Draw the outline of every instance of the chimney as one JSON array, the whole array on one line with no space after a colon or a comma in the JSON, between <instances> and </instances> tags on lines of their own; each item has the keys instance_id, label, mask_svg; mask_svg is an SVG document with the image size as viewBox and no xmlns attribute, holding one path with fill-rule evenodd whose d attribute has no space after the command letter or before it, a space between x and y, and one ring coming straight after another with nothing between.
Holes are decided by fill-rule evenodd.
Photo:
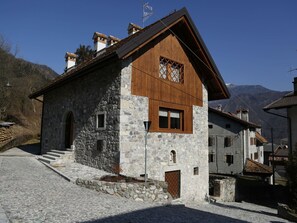
<instances>
[{"instance_id":1,"label":"chimney","mask_svg":"<svg viewBox=\"0 0 297 223\"><path fill-rule=\"evenodd\" d=\"M96 31L93 35L94 47L95 51L97 52L105 48L107 44L107 36L104 34L97 32Z\"/></svg>"},{"instance_id":2,"label":"chimney","mask_svg":"<svg viewBox=\"0 0 297 223\"><path fill-rule=\"evenodd\" d=\"M66 52L65 57L66 64L65 71L69 71L68 70L76 65L76 61L77 55L73 53Z\"/></svg>"},{"instance_id":3,"label":"chimney","mask_svg":"<svg viewBox=\"0 0 297 223\"><path fill-rule=\"evenodd\" d=\"M297 95L297 77L294 77L293 86L294 84L294 95Z\"/></svg>"},{"instance_id":4,"label":"chimney","mask_svg":"<svg viewBox=\"0 0 297 223\"><path fill-rule=\"evenodd\" d=\"M111 46L111 45L115 44L120 41L120 39L113 36L109 35L107 39L107 46Z\"/></svg>"},{"instance_id":5,"label":"chimney","mask_svg":"<svg viewBox=\"0 0 297 223\"><path fill-rule=\"evenodd\" d=\"M129 36L132 35L137 32L141 30L142 28L139 26L135 24L131 23L129 23L128 28L128 34Z\"/></svg>"},{"instance_id":6,"label":"chimney","mask_svg":"<svg viewBox=\"0 0 297 223\"><path fill-rule=\"evenodd\" d=\"M218 111L222 111L222 105L220 104L218 104L216 108Z\"/></svg>"},{"instance_id":7,"label":"chimney","mask_svg":"<svg viewBox=\"0 0 297 223\"><path fill-rule=\"evenodd\" d=\"M240 109L236 111L236 113L237 117L238 117L243 120L249 122L249 113L248 109Z\"/></svg>"}]
</instances>

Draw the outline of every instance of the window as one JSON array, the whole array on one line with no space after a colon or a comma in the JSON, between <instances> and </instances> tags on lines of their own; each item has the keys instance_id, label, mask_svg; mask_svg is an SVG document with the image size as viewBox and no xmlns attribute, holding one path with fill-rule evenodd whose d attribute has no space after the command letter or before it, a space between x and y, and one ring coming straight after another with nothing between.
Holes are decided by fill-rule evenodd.
<instances>
[{"instance_id":1,"label":"window","mask_svg":"<svg viewBox=\"0 0 297 223\"><path fill-rule=\"evenodd\" d=\"M229 164L233 164L233 155L228 155L230 154L226 155L225 156L225 162Z\"/></svg>"},{"instance_id":2,"label":"window","mask_svg":"<svg viewBox=\"0 0 297 223\"><path fill-rule=\"evenodd\" d=\"M254 159L257 160L258 158L258 152L255 152L254 155Z\"/></svg>"},{"instance_id":3,"label":"window","mask_svg":"<svg viewBox=\"0 0 297 223\"><path fill-rule=\"evenodd\" d=\"M208 146L213 146L214 144L214 137L209 137L208 140Z\"/></svg>"},{"instance_id":4,"label":"window","mask_svg":"<svg viewBox=\"0 0 297 223\"><path fill-rule=\"evenodd\" d=\"M166 129L178 129L183 130L183 111L176 110L164 108L160 108L159 111L159 128Z\"/></svg>"},{"instance_id":5,"label":"window","mask_svg":"<svg viewBox=\"0 0 297 223\"><path fill-rule=\"evenodd\" d=\"M224 146L227 147L231 147L232 143L231 137L225 137L224 140Z\"/></svg>"},{"instance_id":6,"label":"window","mask_svg":"<svg viewBox=\"0 0 297 223\"><path fill-rule=\"evenodd\" d=\"M184 65L174 61L168 59L163 57L160 57L159 73L159 77L163 79L178 83L183 83L184 79Z\"/></svg>"},{"instance_id":7,"label":"window","mask_svg":"<svg viewBox=\"0 0 297 223\"><path fill-rule=\"evenodd\" d=\"M106 123L105 125L106 122L105 117L105 112L99 112L101 113L97 113L96 116L96 129L98 130L105 129L106 125L105 127Z\"/></svg>"},{"instance_id":8,"label":"window","mask_svg":"<svg viewBox=\"0 0 297 223\"><path fill-rule=\"evenodd\" d=\"M251 137L250 140L250 145L256 145L257 140L256 139L256 138Z\"/></svg>"},{"instance_id":9,"label":"window","mask_svg":"<svg viewBox=\"0 0 297 223\"><path fill-rule=\"evenodd\" d=\"M198 167L194 167L193 170L193 174L195 175L199 175L199 168Z\"/></svg>"},{"instance_id":10,"label":"window","mask_svg":"<svg viewBox=\"0 0 297 223\"><path fill-rule=\"evenodd\" d=\"M105 140L101 139L99 140L97 140L97 151L100 152L101 152L105 149L106 145Z\"/></svg>"},{"instance_id":11,"label":"window","mask_svg":"<svg viewBox=\"0 0 297 223\"><path fill-rule=\"evenodd\" d=\"M226 124L226 128L231 128L231 125L230 124Z\"/></svg>"},{"instance_id":12,"label":"window","mask_svg":"<svg viewBox=\"0 0 297 223\"><path fill-rule=\"evenodd\" d=\"M214 153L210 153L209 156L209 163L211 163L215 161L215 154Z\"/></svg>"},{"instance_id":13,"label":"window","mask_svg":"<svg viewBox=\"0 0 297 223\"><path fill-rule=\"evenodd\" d=\"M208 128L211 129L213 128L213 125L208 125Z\"/></svg>"},{"instance_id":14,"label":"window","mask_svg":"<svg viewBox=\"0 0 297 223\"><path fill-rule=\"evenodd\" d=\"M172 163L176 163L176 153L173 149L170 153L170 162Z\"/></svg>"}]
</instances>

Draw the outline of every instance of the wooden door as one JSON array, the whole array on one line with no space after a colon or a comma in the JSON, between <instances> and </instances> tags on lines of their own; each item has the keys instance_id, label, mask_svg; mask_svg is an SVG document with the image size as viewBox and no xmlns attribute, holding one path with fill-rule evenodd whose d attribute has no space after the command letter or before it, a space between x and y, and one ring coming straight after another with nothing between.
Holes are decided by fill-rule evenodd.
<instances>
[{"instance_id":1,"label":"wooden door","mask_svg":"<svg viewBox=\"0 0 297 223\"><path fill-rule=\"evenodd\" d=\"M171 195L173 199L179 198L180 196L180 170L176 170L176 171L165 172L165 181L167 182L168 186L168 191Z\"/></svg>"}]
</instances>

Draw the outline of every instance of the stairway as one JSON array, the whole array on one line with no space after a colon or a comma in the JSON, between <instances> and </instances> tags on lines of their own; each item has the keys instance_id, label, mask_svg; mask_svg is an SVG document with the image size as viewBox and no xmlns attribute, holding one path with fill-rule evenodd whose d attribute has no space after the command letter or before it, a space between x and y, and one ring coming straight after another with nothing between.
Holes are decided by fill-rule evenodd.
<instances>
[{"instance_id":1,"label":"stairway","mask_svg":"<svg viewBox=\"0 0 297 223\"><path fill-rule=\"evenodd\" d=\"M73 162L74 160L74 151L70 149L68 149L64 151L60 150L52 150L43 155L38 157L38 160L51 165L59 165L68 162Z\"/></svg>"}]
</instances>

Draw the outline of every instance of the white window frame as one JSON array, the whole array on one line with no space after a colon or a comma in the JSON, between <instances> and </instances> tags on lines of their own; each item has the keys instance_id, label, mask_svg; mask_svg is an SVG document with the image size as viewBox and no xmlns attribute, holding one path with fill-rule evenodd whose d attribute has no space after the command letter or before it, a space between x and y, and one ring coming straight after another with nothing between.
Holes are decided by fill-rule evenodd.
<instances>
[{"instance_id":1,"label":"white window frame","mask_svg":"<svg viewBox=\"0 0 297 223\"><path fill-rule=\"evenodd\" d=\"M96 129L97 130L105 130L106 128L106 112L97 112L96 115L96 119L95 117L96 121L95 119L96 123L95 121ZM98 124L98 120L99 122L98 117L100 115L104 115L103 127L99 127Z\"/></svg>"}]
</instances>

